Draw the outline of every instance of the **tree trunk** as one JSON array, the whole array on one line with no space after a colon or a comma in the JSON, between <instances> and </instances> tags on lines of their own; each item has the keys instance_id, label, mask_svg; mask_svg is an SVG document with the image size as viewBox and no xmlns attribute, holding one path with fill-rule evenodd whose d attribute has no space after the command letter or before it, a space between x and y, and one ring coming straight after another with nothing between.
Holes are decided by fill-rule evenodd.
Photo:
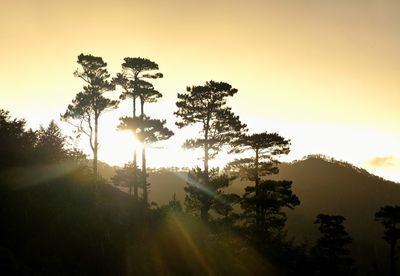
<instances>
[{"instance_id":1,"label":"tree trunk","mask_svg":"<svg viewBox=\"0 0 400 276\"><path fill-rule=\"evenodd\" d=\"M133 162L133 196L135 200L138 200L138 196L137 173L137 154L136 145L134 149Z\"/></svg>"},{"instance_id":2,"label":"tree trunk","mask_svg":"<svg viewBox=\"0 0 400 276\"><path fill-rule=\"evenodd\" d=\"M204 150L204 171L205 177L207 181L206 183L208 182L209 166L208 167L209 157L209 153L208 136L208 128L206 128L205 133Z\"/></svg>"},{"instance_id":3,"label":"tree trunk","mask_svg":"<svg viewBox=\"0 0 400 276\"><path fill-rule=\"evenodd\" d=\"M97 165L98 161L98 116L96 116L95 119L95 127L94 140L93 157L93 172L96 178L98 177L98 169Z\"/></svg>"},{"instance_id":4,"label":"tree trunk","mask_svg":"<svg viewBox=\"0 0 400 276\"><path fill-rule=\"evenodd\" d=\"M205 144L204 149L204 172L205 176L207 179L208 181L209 168L208 163L209 159L208 144Z\"/></svg>"},{"instance_id":5,"label":"tree trunk","mask_svg":"<svg viewBox=\"0 0 400 276\"><path fill-rule=\"evenodd\" d=\"M133 101L133 118L136 118L136 97L134 96L132 97Z\"/></svg>"},{"instance_id":6,"label":"tree trunk","mask_svg":"<svg viewBox=\"0 0 400 276\"><path fill-rule=\"evenodd\" d=\"M130 186L130 195L131 193L131 186L133 183L133 196L135 200L138 200L138 194L137 175L137 152L136 145L134 146L133 159L133 182ZM133 96L133 118L136 118L136 98L137 97ZM135 133L134 134L135 136Z\"/></svg>"},{"instance_id":7,"label":"tree trunk","mask_svg":"<svg viewBox=\"0 0 400 276\"><path fill-rule=\"evenodd\" d=\"M148 201L147 184L147 179L146 164L146 160L145 145L144 136L141 142L142 142L142 182L143 196L143 200L146 205L147 205ZM140 99L141 109L141 115L143 121L144 119L144 102L143 98ZM144 133L144 126L142 126L141 132Z\"/></svg>"},{"instance_id":8,"label":"tree trunk","mask_svg":"<svg viewBox=\"0 0 400 276\"><path fill-rule=\"evenodd\" d=\"M260 150L256 149L255 166L255 188L256 206L256 228L259 229L261 225L260 208L258 200L259 194L259 184L260 180L259 175L259 151Z\"/></svg>"},{"instance_id":9,"label":"tree trunk","mask_svg":"<svg viewBox=\"0 0 400 276\"><path fill-rule=\"evenodd\" d=\"M146 205L147 205L148 201L147 181L146 161L145 149L145 145L143 141L142 148L142 176L143 194L143 199Z\"/></svg>"},{"instance_id":10,"label":"tree trunk","mask_svg":"<svg viewBox=\"0 0 400 276\"><path fill-rule=\"evenodd\" d=\"M209 189L209 163L208 165L209 159L209 154L208 133L208 129L206 128L205 132L204 153L204 174L203 179L204 177L204 183L201 184L203 184L205 189ZM207 224L208 222L208 214L210 207L208 203L210 195L206 194L204 194L204 196L205 202L202 202L201 211L201 218L203 222Z\"/></svg>"},{"instance_id":11,"label":"tree trunk","mask_svg":"<svg viewBox=\"0 0 400 276\"><path fill-rule=\"evenodd\" d=\"M141 106L141 115L143 119L144 115L144 101L141 97L140 101L141 100L140 104Z\"/></svg>"}]
</instances>

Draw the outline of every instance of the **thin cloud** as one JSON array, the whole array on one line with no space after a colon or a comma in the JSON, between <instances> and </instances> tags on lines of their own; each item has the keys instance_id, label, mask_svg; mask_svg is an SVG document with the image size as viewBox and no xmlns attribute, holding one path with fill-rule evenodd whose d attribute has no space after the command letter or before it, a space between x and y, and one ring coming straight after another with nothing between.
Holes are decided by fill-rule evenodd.
<instances>
[{"instance_id":1,"label":"thin cloud","mask_svg":"<svg viewBox=\"0 0 400 276\"><path fill-rule=\"evenodd\" d=\"M377 156L367 161L367 163L371 166L378 168L390 168L396 166L396 163L399 162L396 157L392 156Z\"/></svg>"}]
</instances>

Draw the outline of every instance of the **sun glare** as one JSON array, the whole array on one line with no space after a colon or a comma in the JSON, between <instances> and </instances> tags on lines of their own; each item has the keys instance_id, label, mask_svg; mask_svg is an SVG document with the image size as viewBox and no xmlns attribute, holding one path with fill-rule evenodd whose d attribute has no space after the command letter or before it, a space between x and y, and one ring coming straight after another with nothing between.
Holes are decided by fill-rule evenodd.
<instances>
[{"instance_id":1,"label":"sun glare","mask_svg":"<svg viewBox=\"0 0 400 276\"><path fill-rule=\"evenodd\" d=\"M126 163L132 161L134 148L138 149L138 155L139 157L142 145L137 139L132 132L128 131L117 131L113 132L105 133L104 138L103 148L100 148L101 152L100 159L112 165L117 165L121 166Z\"/></svg>"}]
</instances>

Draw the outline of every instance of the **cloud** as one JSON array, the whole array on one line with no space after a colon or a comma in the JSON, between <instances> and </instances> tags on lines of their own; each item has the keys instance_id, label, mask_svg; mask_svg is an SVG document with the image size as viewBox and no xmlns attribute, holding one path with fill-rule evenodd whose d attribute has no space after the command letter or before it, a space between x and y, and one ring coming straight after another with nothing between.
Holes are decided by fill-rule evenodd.
<instances>
[{"instance_id":1,"label":"cloud","mask_svg":"<svg viewBox=\"0 0 400 276\"><path fill-rule=\"evenodd\" d=\"M380 168L390 168L396 166L396 162L397 164L399 161L396 157L392 156L377 156L367 161L367 165L368 164L373 167Z\"/></svg>"}]
</instances>

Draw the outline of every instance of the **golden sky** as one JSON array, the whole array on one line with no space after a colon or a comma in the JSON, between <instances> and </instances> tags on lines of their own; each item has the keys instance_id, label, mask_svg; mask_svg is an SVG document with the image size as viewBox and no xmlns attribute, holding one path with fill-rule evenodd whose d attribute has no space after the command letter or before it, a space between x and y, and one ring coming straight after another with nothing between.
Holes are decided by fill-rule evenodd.
<instances>
[{"instance_id":1,"label":"golden sky","mask_svg":"<svg viewBox=\"0 0 400 276\"><path fill-rule=\"evenodd\" d=\"M73 77L78 54L85 53L101 56L108 63L110 74L118 73L123 58L140 56L155 60L166 77L154 83L164 96L159 103L148 105L149 112L155 117L168 119L169 126L176 132L176 136L149 155L149 165L173 165L165 156L182 151L179 146L183 140L194 134L174 128L174 116L176 93L184 91L186 86L201 84L210 79L229 82L240 91L229 103L247 125L251 132L275 131L292 140L292 151L288 159L295 159L311 153L322 153L356 164L386 178L400 181L400 1L336 0L300 0L196 1L184 0L150 1L116 0L112 1L0 0L0 82L1 108L10 110L13 116L26 118L30 126L36 127L40 124L47 124L50 119L57 119L83 85L79 79ZM123 163L131 156L123 148L118 155L115 148L122 136L114 133L118 117L129 114L130 104L125 102L120 109L103 117L100 158L111 163ZM184 152L176 164L180 166L193 162L193 152ZM111 92L109 97L118 97L118 92Z\"/></svg>"}]
</instances>

